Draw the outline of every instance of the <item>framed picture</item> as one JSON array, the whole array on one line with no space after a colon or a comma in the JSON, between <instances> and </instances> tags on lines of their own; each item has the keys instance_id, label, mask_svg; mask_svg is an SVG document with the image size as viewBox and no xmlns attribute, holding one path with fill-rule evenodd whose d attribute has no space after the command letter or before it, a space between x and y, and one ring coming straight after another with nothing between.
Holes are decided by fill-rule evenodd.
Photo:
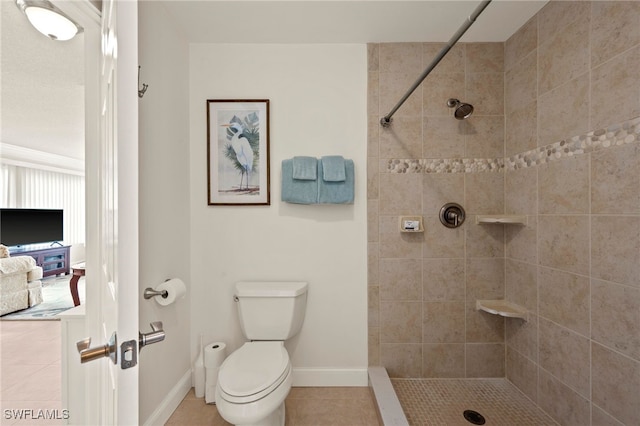
<instances>
[{"instance_id":1,"label":"framed picture","mask_svg":"<svg viewBox=\"0 0 640 426\"><path fill-rule=\"evenodd\" d=\"M269 100L207 100L207 135L208 205L270 205L269 135Z\"/></svg>"}]
</instances>

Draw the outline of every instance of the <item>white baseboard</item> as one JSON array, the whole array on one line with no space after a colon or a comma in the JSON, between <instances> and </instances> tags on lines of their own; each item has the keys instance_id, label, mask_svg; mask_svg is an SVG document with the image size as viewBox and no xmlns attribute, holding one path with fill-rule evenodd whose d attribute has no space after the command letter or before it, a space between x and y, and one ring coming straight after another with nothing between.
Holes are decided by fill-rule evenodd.
<instances>
[{"instance_id":1,"label":"white baseboard","mask_svg":"<svg viewBox=\"0 0 640 426\"><path fill-rule=\"evenodd\" d=\"M165 424L168 420L192 387L191 370L190 368L169 392L154 411L144 423L145 426L160 426Z\"/></svg>"},{"instance_id":2,"label":"white baseboard","mask_svg":"<svg viewBox=\"0 0 640 426\"><path fill-rule=\"evenodd\" d=\"M292 386L303 387L341 387L368 386L368 380L367 368L341 369L317 368L293 368L293 381Z\"/></svg>"}]
</instances>

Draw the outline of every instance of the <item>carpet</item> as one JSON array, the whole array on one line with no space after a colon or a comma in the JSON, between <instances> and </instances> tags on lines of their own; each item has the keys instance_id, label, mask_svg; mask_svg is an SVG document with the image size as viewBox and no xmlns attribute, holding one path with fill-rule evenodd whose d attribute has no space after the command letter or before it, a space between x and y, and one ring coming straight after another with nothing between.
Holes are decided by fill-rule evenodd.
<instances>
[{"instance_id":1,"label":"carpet","mask_svg":"<svg viewBox=\"0 0 640 426\"><path fill-rule=\"evenodd\" d=\"M57 320L56 315L74 307L73 301L69 287L69 283L71 275L42 278L42 285L43 301L42 303L29 308L4 315L0 317L0 320ZM85 301L85 277L81 277L78 283L78 292L80 299L82 305Z\"/></svg>"}]
</instances>

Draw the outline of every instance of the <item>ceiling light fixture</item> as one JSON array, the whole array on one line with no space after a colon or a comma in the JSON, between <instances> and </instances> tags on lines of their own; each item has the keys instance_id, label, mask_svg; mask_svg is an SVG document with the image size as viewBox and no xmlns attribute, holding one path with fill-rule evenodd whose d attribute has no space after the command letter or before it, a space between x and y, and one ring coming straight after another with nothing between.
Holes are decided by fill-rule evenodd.
<instances>
[{"instance_id":1,"label":"ceiling light fixture","mask_svg":"<svg viewBox=\"0 0 640 426\"><path fill-rule=\"evenodd\" d=\"M83 29L71 19L47 0L16 0L16 4L20 10L24 13L33 27L41 33L53 40L63 41L72 39L77 33L82 31Z\"/></svg>"}]
</instances>

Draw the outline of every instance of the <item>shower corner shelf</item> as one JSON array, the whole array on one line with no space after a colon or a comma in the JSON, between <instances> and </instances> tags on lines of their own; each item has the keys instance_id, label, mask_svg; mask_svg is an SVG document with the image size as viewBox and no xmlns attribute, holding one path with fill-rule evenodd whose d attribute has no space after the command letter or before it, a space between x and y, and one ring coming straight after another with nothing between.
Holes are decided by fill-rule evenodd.
<instances>
[{"instance_id":1,"label":"shower corner shelf","mask_svg":"<svg viewBox=\"0 0 640 426\"><path fill-rule=\"evenodd\" d=\"M510 224L527 225L527 215L476 215L476 224Z\"/></svg>"},{"instance_id":2,"label":"shower corner shelf","mask_svg":"<svg viewBox=\"0 0 640 426\"><path fill-rule=\"evenodd\" d=\"M484 311L493 314L511 318L520 318L528 322L528 311L523 307L514 303L504 300L476 300L476 309Z\"/></svg>"}]
</instances>

